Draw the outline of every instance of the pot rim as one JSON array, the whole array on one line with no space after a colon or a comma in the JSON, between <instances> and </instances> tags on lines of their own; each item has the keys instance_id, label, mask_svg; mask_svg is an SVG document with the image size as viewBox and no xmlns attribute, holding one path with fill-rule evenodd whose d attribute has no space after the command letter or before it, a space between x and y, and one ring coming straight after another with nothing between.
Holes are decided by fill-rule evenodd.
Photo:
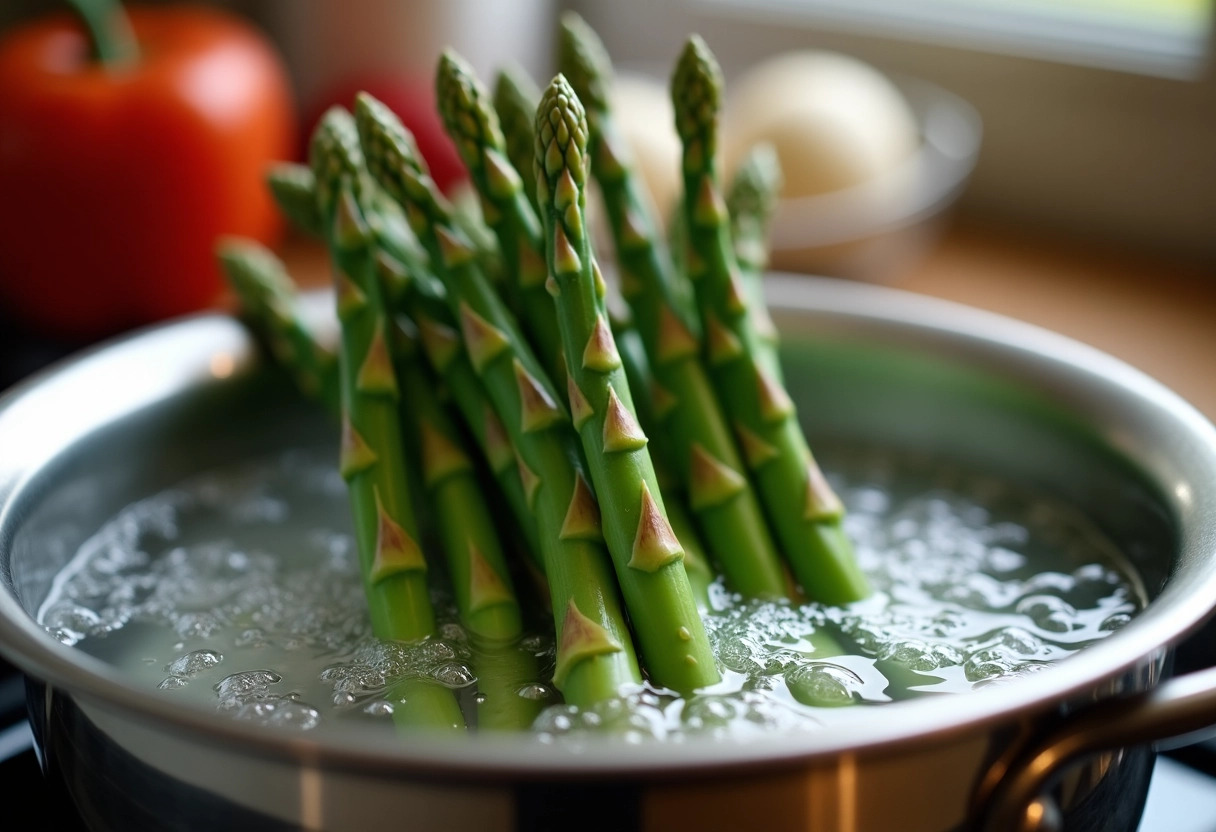
<instances>
[{"instance_id":1,"label":"pot rim","mask_svg":"<svg viewBox=\"0 0 1216 832\"><path fill-rule=\"evenodd\" d=\"M104 710L184 733L196 741L302 765L483 780L606 775L680 776L761 764L782 765L871 754L899 745L941 743L986 726L1042 712L1156 657L1209 617L1216 594L1216 490L1186 490L1186 483L1157 483L1180 529L1178 564L1163 592L1119 632L1042 672L965 694L912 700L866 709L866 719L846 719L818 730L725 741L706 739L633 744L611 737L547 745L530 736L418 737L403 745L386 733L385 742L314 739L218 718L205 707L189 708L131 685L105 663L56 642L29 618L11 591L0 592L0 651L30 675ZM1193 478L1216 482L1216 428L1179 396L1132 366L1072 339L1000 315L891 288L825 278L773 274L765 285L776 319L811 313L849 326L878 327L1000 365L1028 378L1043 376L1093 385L1181 437L1171 453L1184 453ZM22 383L0 399L0 448L14 443L7 435L29 411L55 400L70 400L88 380L107 370L140 379L137 391L95 413L94 426L256 360L254 344L237 321L224 314L205 313L144 329L74 356ZM0 547L8 547L19 519L13 509L35 470L51 458L38 459L37 452L0 455ZM133 373L129 367L146 365L149 354L159 358L156 372Z\"/></svg>"}]
</instances>

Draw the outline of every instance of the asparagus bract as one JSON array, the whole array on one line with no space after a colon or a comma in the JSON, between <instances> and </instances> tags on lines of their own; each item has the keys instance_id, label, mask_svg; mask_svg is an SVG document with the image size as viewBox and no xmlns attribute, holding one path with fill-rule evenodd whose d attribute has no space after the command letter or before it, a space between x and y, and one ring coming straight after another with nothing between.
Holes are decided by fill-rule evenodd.
<instances>
[{"instance_id":1,"label":"asparagus bract","mask_svg":"<svg viewBox=\"0 0 1216 832\"><path fill-rule=\"evenodd\" d=\"M779 341L777 329L769 315L763 287L763 273L768 266L770 225L777 207L783 176L777 151L770 143L762 142L751 148L737 170L728 187L725 199L731 222L732 239L742 281L748 294L748 314L754 318L753 325L766 347L765 356L769 369L777 379L782 380L783 374L778 353Z\"/></svg>"},{"instance_id":2,"label":"asparagus bract","mask_svg":"<svg viewBox=\"0 0 1216 832\"><path fill-rule=\"evenodd\" d=\"M509 65L498 73L493 94L493 105L498 117L505 141L507 157L517 172L521 174L522 184L530 204L536 209L535 179L530 174L532 162L534 135L534 117L540 98L540 90L521 67Z\"/></svg>"},{"instance_id":3,"label":"asparagus bract","mask_svg":"<svg viewBox=\"0 0 1216 832\"><path fill-rule=\"evenodd\" d=\"M252 239L226 238L217 246L217 256L230 285L238 296L242 314L261 335L276 361L290 372L301 392L320 401L330 413L337 415L340 409L337 356L319 342L300 314L294 286L282 263L269 249Z\"/></svg>"},{"instance_id":4,"label":"asparagus bract","mask_svg":"<svg viewBox=\"0 0 1216 832\"><path fill-rule=\"evenodd\" d=\"M561 336L552 306L544 291L546 274L540 222L523 189L521 178L507 156L504 138L488 95L467 64L450 49L441 56L437 73L437 102L446 128L453 140L481 198L483 214L497 237L511 289L528 335L550 376L559 386L565 383Z\"/></svg>"},{"instance_id":5,"label":"asparagus bract","mask_svg":"<svg viewBox=\"0 0 1216 832\"><path fill-rule=\"evenodd\" d=\"M794 404L763 358L766 346L748 311L748 294L742 283L730 238L729 221L719 185L715 157L722 83L720 67L700 37L692 36L682 52L671 83L677 130L683 142L684 218L692 254L689 266L705 332L705 352L719 397L735 428L781 546L804 590L813 598L828 604L847 603L866 596L870 590L842 526L843 507L814 460L796 418Z\"/></svg>"},{"instance_id":6,"label":"asparagus bract","mask_svg":"<svg viewBox=\"0 0 1216 832\"><path fill-rule=\"evenodd\" d=\"M387 345L387 319L374 269L371 230L362 200L369 198L368 185L353 124L347 112L336 108L327 112L314 134L310 154L318 204L335 272L341 339L339 359L342 423L340 472L348 484L365 591L374 633L381 639L415 641L433 635L435 622L426 581L426 564L417 541L417 526L411 503L397 408L398 390ZM453 728L463 728L463 718L452 692L426 680L408 680L396 692L406 701L397 718L401 724Z\"/></svg>"},{"instance_id":7,"label":"asparagus bract","mask_svg":"<svg viewBox=\"0 0 1216 832\"><path fill-rule=\"evenodd\" d=\"M362 94L355 103L359 132L372 173L388 194L402 204L412 227L427 247L461 328L467 353L513 443L528 502L535 512L545 570L549 582L558 647L554 681L569 702L583 706L618 696L623 687L640 683L640 671L599 527L599 513L582 466L580 449L551 383L520 333L516 323L471 256L469 244L453 224L450 209L427 172L408 131L390 111L372 97Z\"/></svg>"},{"instance_id":8,"label":"asparagus bract","mask_svg":"<svg viewBox=\"0 0 1216 832\"><path fill-rule=\"evenodd\" d=\"M537 115L536 136L537 197L544 217L547 260L550 268L548 291L555 298L568 367L570 409L585 450L602 513L603 532L616 567L617 576L650 675L657 683L687 693L721 680L682 562L683 550L668 521L645 437L638 425L626 376L608 322L605 285L592 255L585 217L585 193L588 182L587 127L583 109L570 85L559 75L544 93Z\"/></svg>"},{"instance_id":9,"label":"asparagus bract","mask_svg":"<svg viewBox=\"0 0 1216 832\"><path fill-rule=\"evenodd\" d=\"M693 511L731 588L749 597L784 597L788 592L781 561L751 482L699 354L700 328L696 313L681 291L648 196L630 158L627 145L615 127L609 101L611 62L594 32L578 16L569 13L562 18L560 64L586 107L592 173L599 184L615 244L621 291L633 311L635 326L642 337L656 384L651 398L662 401L662 427L676 472L689 492Z\"/></svg>"}]
</instances>

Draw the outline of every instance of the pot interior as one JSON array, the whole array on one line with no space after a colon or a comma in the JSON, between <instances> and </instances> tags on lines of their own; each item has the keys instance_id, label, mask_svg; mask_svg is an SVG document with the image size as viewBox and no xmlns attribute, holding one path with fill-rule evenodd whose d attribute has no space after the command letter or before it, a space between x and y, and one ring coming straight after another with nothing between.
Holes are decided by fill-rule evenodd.
<instances>
[{"instance_id":1,"label":"pot interior","mask_svg":"<svg viewBox=\"0 0 1216 832\"><path fill-rule=\"evenodd\" d=\"M1155 601L1142 618L1109 639L1137 652L1127 655L1105 644L1089 649L1102 659L1064 661L1079 668L1072 676L1052 670L1003 690L966 695L988 704L959 706L953 720L979 720L1077 690L1114 675L1164 641L1175 640L1201 620L1209 603L1192 596L1213 583L1210 553L1198 551L1194 518L1211 500L1196 498L1203 478L1216 471L1210 427L1160 387L1115 361L1047 333L952 306L917 300L890 290L798 278L774 283L775 317L783 333L786 381L817 456L830 473L835 446L859 443L967 465L1062 498L1083 510L1119 547L1137 571L1149 600L1174 592L1183 611L1157 611ZM203 470L294 447L334 442L337 431L320 410L298 398L286 376L258 359L256 349L234 322L214 317L188 320L88 357L65 371L78 386L84 374L112 386L94 390L120 403L97 420L79 420L55 435L58 424L48 417L44 442L55 449L25 468L1 472L0 573L22 613L4 606L7 630L20 636L13 659L30 672L108 700L121 692L128 705L155 710L150 692L123 691L121 681L94 688L100 669L38 632L31 620L59 573L89 535L124 506ZM127 396L128 385L167 359L157 349L156 340L190 339L170 381ZM43 408L46 383L24 389L0 416L0 444L22 442L12 432L13 410ZM876 714L862 739L881 743L916 730L895 715ZM776 737L784 753L808 753L817 742L825 750L848 739L819 738L810 744ZM926 726L951 724L939 705ZM1194 580L1176 588L1169 578L1181 569ZM907 702L877 709L900 709L925 703Z\"/></svg>"}]
</instances>

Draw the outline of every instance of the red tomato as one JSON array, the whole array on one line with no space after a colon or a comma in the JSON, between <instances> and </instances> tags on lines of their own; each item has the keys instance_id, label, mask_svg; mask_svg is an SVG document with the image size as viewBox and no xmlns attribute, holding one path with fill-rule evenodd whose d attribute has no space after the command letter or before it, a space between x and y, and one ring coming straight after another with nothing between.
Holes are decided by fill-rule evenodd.
<instances>
[{"instance_id":1,"label":"red tomato","mask_svg":"<svg viewBox=\"0 0 1216 832\"><path fill-rule=\"evenodd\" d=\"M282 224L262 182L267 163L287 157L294 145L294 116L289 86L281 61L264 37L236 18L205 8L175 6L129 10L141 57L133 65L110 70L91 59L83 29L71 18L44 19L8 33L0 49L0 296L11 316L38 332L81 340L206 307L218 297L223 285L212 251L217 236L235 233L274 243Z\"/></svg>"}]
</instances>

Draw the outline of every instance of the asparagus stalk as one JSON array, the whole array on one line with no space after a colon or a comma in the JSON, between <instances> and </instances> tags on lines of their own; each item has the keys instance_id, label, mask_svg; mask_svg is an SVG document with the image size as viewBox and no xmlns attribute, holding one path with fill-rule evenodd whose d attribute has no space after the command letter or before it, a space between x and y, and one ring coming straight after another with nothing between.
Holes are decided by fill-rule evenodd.
<instances>
[{"instance_id":1,"label":"asparagus stalk","mask_svg":"<svg viewBox=\"0 0 1216 832\"><path fill-rule=\"evenodd\" d=\"M562 356L562 340L551 301L546 297L544 287L546 272L540 222L523 189L520 176L507 158L504 138L488 95L467 64L451 50L446 50L440 58L437 74L437 103L446 128L452 137L482 201L483 213L497 237L512 293L527 333L551 378L560 386L565 383L565 361Z\"/></svg>"},{"instance_id":2,"label":"asparagus stalk","mask_svg":"<svg viewBox=\"0 0 1216 832\"><path fill-rule=\"evenodd\" d=\"M340 470L348 484L364 583L374 634L385 640L418 641L434 634L434 617L426 582L426 564L417 541L417 527L402 459L403 444L397 410L398 389L387 347L386 316L374 269L373 238L363 201L370 193L353 124L348 113L335 107L325 114L312 139L310 155L320 213L336 275L341 344L339 359L342 423ZM397 717L399 724L455 729L463 728L464 720L453 693L427 680L408 680L395 693L407 703Z\"/></svg>"},{"instance_id":3,"label":"asparagus stalk","mask_svg":"<svg viewBox=\"0 0 1216 832\"><path fill-rule=\"evenodd\" d=\"M491 512L484 497L474 466L462 449L463 439L447 410L435 396L435 386L423 368L415 336L400 321L393 327L392 351L406 415L419 442L423 479L440 533L460 621L470 635L481 698L477 709L479 729L508 730L527 728L540 712L541 702L519 696L517 690L540 675L535 656L517 648L523 630L521 610Z\"/></svg>"},{"instance_id":4,"label":"asparagus stalk","mask_svg":"<svg viewBox=\"0 0 1216 832\"><path fill-rule=\"evenodd\" d=\"M828 484L810 452L795 415L794 405L784 388L766 366L764 341L751 317L730 238L728 219L718 182L715 155L722 80L719 66L703 41L695 35L688 40L671 79L677 129L683 142L684 218L694 259L689 264L706 336L706 355L720 400L735 426L777 536L799 582L812 598L830 604L848 603L868 595L869 590L842 525L843 506Z\"/></svg>"},{"instance_id":5,"label":"asparagus stalk","mask_svg":"<svg viewBox=\"0 0 1216 832\"><path fill-rule=\"evenodd\" d=\"M394 324L391 351L403 402L419 442L423 479L443 542L455 598L461 620L472 634L483 639L498 641L517 639L522 633L522 617L495 525L483 497L473 464L462 448L463 439L435 394L435 386L423 370L414 337L398 322Z\"/></svg>"},{"instance_id":6,"label":"asparagus stalk","mask_svg":"<svg viewBox=\"0 0 1216 832\"><path fill-rule=\"evenodd\" d=\"M240 238L223 238L217 247L217 255L230 285L238 297L242 313L256 332L261 334L275 360L291 374L301 392L321 402L330 413L337 415L340 409L337 356L321 343L300 314L294 286L281 261L268 249L256 241Z\"/></svg>"},{"instance_id":7,"label":"asparagus stalk","mask_svg":"<svg viewBox=\"0 0 1216 832\"><path fill-rule=\"evenodd\" d=\"M534 116L540 100L540 91L529 75L521 68L515 65L508 65L497 75L493 96L493 103L504 137L507 157L516 171L520 172L524 190L533 209L537 208L535 178L530 175L534 140Z\"/></svg>"},{"instance_id":8,"label":"asparagus stalk","mask_svg":"<svg viewBox=\"0 0 1216 832\"><path fill-rule=\"evenodd\" d=\"M725 200L731 221L731 235L742 281L748 295L748 314L765 347L764 357L773 376L783 382L783 374L778 352L779 342L777 330L769 314L763 287L763 275L769 260L769 228L778 203L783 177L777 152L770 143L762 142L751 148L737 170L728 187Z\"/></svg>"},{"instance_id":9,"label":"asparagus stalk","mask_svg":"<svg viewBox=\"0 0 1216 832\"><path fill-rule=\"evenodd\" d=\"M593 482L601 506L603 530L648 671L656 682L684 693L721 681L682 562L683 550L668 521L645 437L638 423L628 383L607 319L606 287L592 254L586 220L585 194L588 183L587 125L582 105L563 76L558 75L544 93L537 115L536 137L537 194L544 218L547 261L551 269L546 289L555 298L568 367L570 410L588 460Z\"/></svg>"},{"instance_id":10,"label":"asparagus stalk","mask_svg":"<svg viewBox=\"0 0 1216 832\"><path fill-rule=\"evenodd\" d=\"M524 541L524 550L535 568L543 571L535 522L526 501L510 444L457 340L456 327L442 290L431 273L427 254L404 219L399 205L377 190L375 197L376 269L387 305L393 313L404 313L420 327L427 358L435 372L444 377L445 383L500 487ZM288 218L304 232L320 234L320 222L309 225L306 205L316 214L315 181L310 168L287 163L275 166L270 175L272 194Z\"/></svg>"},{"instance_id":11,"label":"asparagus stalk","mask_svg":"<svg viewBox=\"0 0 1216 832\"><path fill-rule=\"evenodd\" d=\"M689 489L690 505L731 588L749 597L785 597L789 591L780 557L699 353L700 330L695 311L683 298L648 197L614 122L609 100L612 67L596 34L578 16L568 13L562 17L560 64L587 107L592 172L600 186L615 245L622 292L631 308L656 382L652 393L676 473Z\"/></svg>"},{"instance_id":12,"label":"asparagus stalk","mask_svg":"<svg viewBox=\"0 0 1216 832\"><path fill-rule=\"evenodd\" d=\"M502 301L478 268L467 241L453 223L450 209L427 172L408 131L388 109L370 96L360 95L355 104L359 131L372 173L388 194L402 204L413 228L426 245L460 322L467 353L512 441L529 503L535 513L551 596L558 646L554 681L569 703L587 705L618 696L623 688L640 683L640 672L599 528L599 512L582 467L579 448L554 390Z\"/></svg>"},{"instance_id":13,"label":"asparagus stalk","mask_svg":"<svg viewBox=\"0 0 1216 832\"><path fill-rule=\"evenodd\" d=\"M686 506L687 494L681 482L674 474L666 446L660 442L649 448L670 524L684 551L683 563L697 604L706 609L709 605L709 587L715 578L704 543ZM613 333L631 391L651 391L654 383L641 338L628 319L624 319L616 310L624 301L612 301L612 288L609 287L609 318ZM657 434L660 421L654 410L654 401L649 394L640 394L634 400L640 426L646 435Z\"/></svg>"}]
</instances>

